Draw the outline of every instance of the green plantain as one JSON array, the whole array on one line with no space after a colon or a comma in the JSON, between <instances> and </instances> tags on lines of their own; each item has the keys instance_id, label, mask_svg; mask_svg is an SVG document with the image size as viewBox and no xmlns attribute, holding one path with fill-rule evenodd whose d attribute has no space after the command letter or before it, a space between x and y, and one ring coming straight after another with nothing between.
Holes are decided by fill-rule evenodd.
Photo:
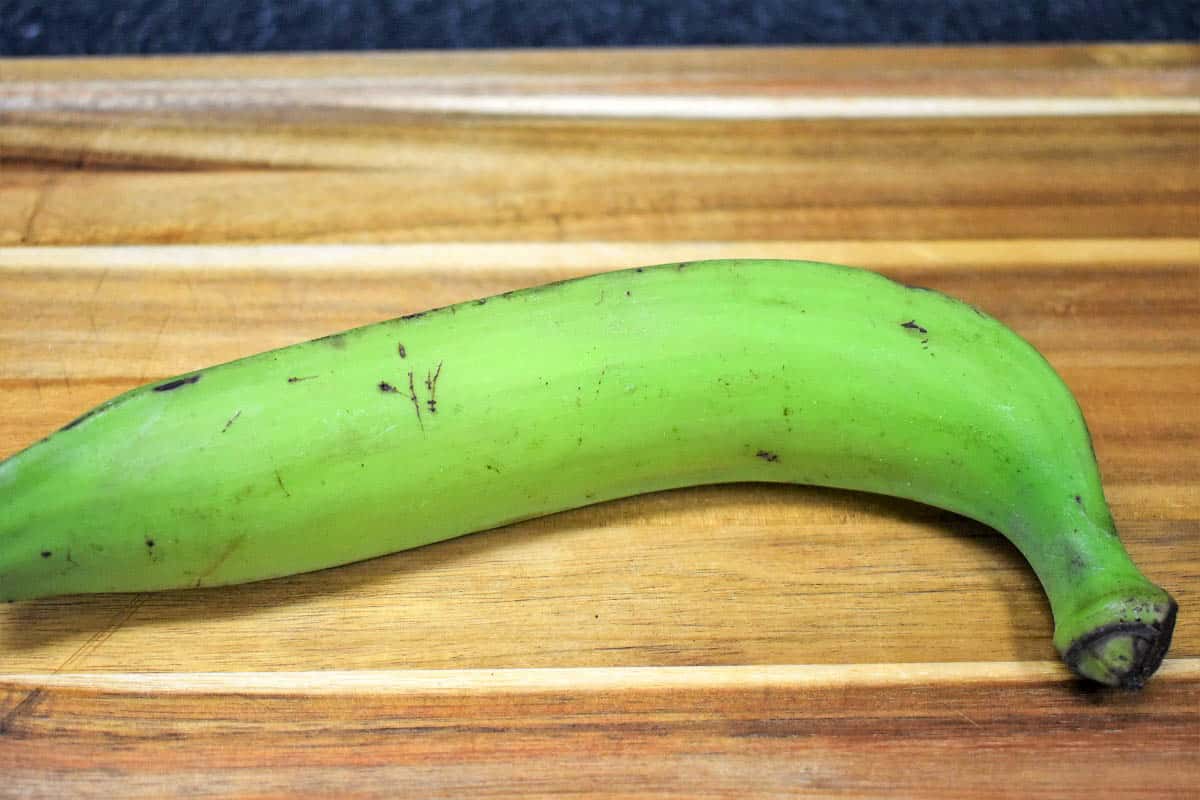
<instances>
[{"instance_id":1,"label":"green plantain","mask_svg":"<svg viewBox=\"0 0 1200 800\"><path fill-rule=\"evenodd\" d=\"M1034 348L992 317L940 293L903 286L871 272L810 262L734 260L674 264L612 272L472 301L274 350L128 391L0 464L0 598L19 599L73 593L140 591L248 582L343 564L608 499L682 486L739 481L791 482L861 490L916 500L979 520L1004 534L1026 556L1048 595L1055 622L1054 643L1076 673L1107 684L1138 688L1155 671L1169 644L1177 607L1171 597L1140 574L1116 536L1081 409L1055 372Z\"/></svg>"}]
</instances>

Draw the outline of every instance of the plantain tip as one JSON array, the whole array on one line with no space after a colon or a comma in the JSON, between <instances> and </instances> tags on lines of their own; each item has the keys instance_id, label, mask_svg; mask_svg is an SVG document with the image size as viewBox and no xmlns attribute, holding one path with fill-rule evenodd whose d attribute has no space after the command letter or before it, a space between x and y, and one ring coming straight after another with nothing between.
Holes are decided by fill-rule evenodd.
<instances>
[{"instance_id":1,"label":"plantain tip","mask_svg":"<svg viewBox=\"0 0 1200 800\"><path fill-rule=\"evenodd\" d=\"M1159 667L1169 649L1176 620L1178 607L1174 599L1168 599L1160 615L1149 621L1118 621L1095 628L1079 637L1069 648L1063 658L1075 674L1103 684L1127 690L1140 690Z\"/></svg>"}]
</instances>

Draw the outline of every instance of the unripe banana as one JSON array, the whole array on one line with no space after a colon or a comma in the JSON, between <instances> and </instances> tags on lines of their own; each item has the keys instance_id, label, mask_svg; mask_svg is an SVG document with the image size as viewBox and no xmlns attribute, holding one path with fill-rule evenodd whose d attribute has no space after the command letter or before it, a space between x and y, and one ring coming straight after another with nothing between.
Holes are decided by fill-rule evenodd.
<instances>
[{"instance_id":1,"label":"unripe banana","mask_svg":"<svg viewBox=\"0 0 1200 800\"><path fill-rule=\"evenodd\" d=\"M232 584L331 567L604 500L675 487L735 481L793 482L868 491L916 500L979 520L1006 535L1029 560L1048 596L1055 621L1054 642L1072 670L1102 683L1138 688L1158 666L1170 643L1175 601L1137 571L1116 535L1081 412L1069 391L1038 351L999 322L948 296L895 283L871 272L810 262L733 260L674 264L612 272L454 305L275 350L134 389L98 407L0 465L0 598L11 600L72 593L141 591Z\"/></svg>"}]
</instances>

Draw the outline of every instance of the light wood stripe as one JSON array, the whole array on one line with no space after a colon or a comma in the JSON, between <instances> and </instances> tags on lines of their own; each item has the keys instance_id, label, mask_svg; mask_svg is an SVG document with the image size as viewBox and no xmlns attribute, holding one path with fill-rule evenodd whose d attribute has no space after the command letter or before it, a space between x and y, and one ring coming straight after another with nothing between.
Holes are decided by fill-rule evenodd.
<instances>
[{"instance_id":1,"label":"light wood stripe","mask_svg":"<svg viewBox=\"0 0 1200 800\"><path fill-rule=\"evenodd\" d=\"M364 79L316 79L310 78L189 81L41 82L0 84L0 113L84 111L89 113L199 110L231 107L294 108L300 105L396 111L413 113L584 118L614 118L704 120L866 119L1171 115L1200 114L1200 98L1127 96L994 97L921 95L853 96L737 96L683 91L666 94L625 94L595 91L507 93L490 92L479 86L433 92L401 82Z\"/></svg>"},{"instance_id":2,"label":"light wood stripe","mask_svg":"<svg viewBox=\"0 0 1200 800\"><path fill-rule=\"evenodd\" d=\"M169 245L0 247L0 270L173 270L362 271L438 271L474 273L483 265L493 271L560 268L597 270L689 260L724 258L794 258L878 267L923 265L956 266L973 269L1007 269L1025 264L1091 270L1103 265L1119 265L1125 269L1177 267L1194 271L1200 258L1200 240L1182 238L1130 239L1037 239L881 241L824 240L800 241L624 242L505 242L356 244Z\"/></svg>"},{"instance_id":3,"label":"light wood stripe","mask_svg":"<svg viewBox=\"0 0 1200 800\"><path fill-rule=\"evenodd\" d=\"M939 683L970 684L1020 684L1074 681L1064 666L1054 662L934 662L926 663L816 665L762 665L566 668L365 670L119 673L73 672L0 674L0 685L9 688L73 688L99 692L283 694L335 694L409 692L490 692L550 691L595 692L644 689L709 689L763 687L906 686ZM1165 661L1155 678L1157 684L1200 679L1200 658L1183 658Z\"/></svg>"}]
</instances>

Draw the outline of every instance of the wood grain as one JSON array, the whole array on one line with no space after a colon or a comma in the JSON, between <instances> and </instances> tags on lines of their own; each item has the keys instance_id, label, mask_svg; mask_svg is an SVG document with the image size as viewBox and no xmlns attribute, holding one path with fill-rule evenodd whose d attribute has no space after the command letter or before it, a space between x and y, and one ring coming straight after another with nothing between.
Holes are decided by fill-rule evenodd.
<instances>
[{"instance_id":1,"label":"wood grain","mask_svg":"<svg viewBox=\"0 0 1200 800\"><path fill-rule=\"evenodd\" d=\"M1165 672L1141 696L1083 692L1067 678L1050 644L1050 618L1035 577L999 535L957 516L886 498L811 488L750 485L690 488L595 506L336 570L221 590L53 599L0 608L0 797L394 795L401 786L420 796L1020 796L1187 796L1200 772L1200 620L1200 490L1200 47L1110 45L1060 48L801 49L330 55L213 58L0 60L0 458L10 455L108 397L146 381L409 312L594 271L677 260L733 256L806 258L856 264L967 299L1005 321L1043 351L1077 395L1090 425L1115 519L1137 563L1176 595L1183 609Z\"/></svg>"},{"instance_id":2,"label":"wood grain","mask_svg":"<svg viewBox=\"0 0 1200 800\"><path fill-rule=\"evenodd\" d=\"M661 797L665 798L868 797L1187 797L1200 775L1194 710L1200 702L1200 662L1170 664L1141 695L1100 695L1081 691L1055 671L1027 665L870 665L835 669L742 667L617 670L545 670L195 676L132 675L118 682L99 677L0 680L0 701L13 709L4 720L7 746L0 748L6 788L27 798L90 797L307 797L314 796L454 798L482 793L490 797Z\"/></svg>"},{"instance_id":3,"label":"wood grain","mask_svg":"<svg viewBox=\"0 0 1200 800\"><path fill-rule=\"evenodd\" d=\"M1200 47L1166 46L1133 53L1127 48L1064 48L1051 58L1036 49L820 52L785 50L474 54L268 59L7 62L0 71L0 160L8 177L0 191L0 244L552 240L857 239L1078 236L1189 236L1200 208L1194 170L1177 168L1193 160L1200 131Z\"/></svg>"}]
</instances>

